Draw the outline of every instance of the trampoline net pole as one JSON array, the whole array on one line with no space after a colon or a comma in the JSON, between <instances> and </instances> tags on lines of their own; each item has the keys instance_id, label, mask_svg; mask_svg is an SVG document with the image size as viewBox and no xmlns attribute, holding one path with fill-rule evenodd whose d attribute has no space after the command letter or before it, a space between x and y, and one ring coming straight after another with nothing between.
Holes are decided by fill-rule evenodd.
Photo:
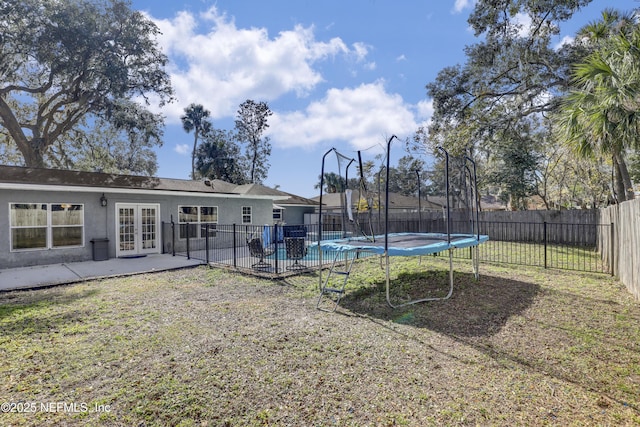
<instances>
[{"instance_id":1,"label":"trampoline net pole","mask_svg":"<svg viewBox=\"0 0 640 427\"><path fill-rule=\"evenodd\" d=\"M322 251L320 248L320 242L322 238L323 221L322 216L323 196L324 176L325 162L326 156L330 153L336 149L332 148L325 153L322 158L321 170L320 181L320 191L318 217L318 227L317 234L318 248L319 270L319 290L321 291L323 286L322 271L323 260L322 259Z\"/></svg>"},{"instance_id":2,"label":"trampoline net pole","mask_svg":"<svg viewBox=\"0 0 640 427\"><path fill-rule=\"evenodd\" d=\"M445 173L446 195L446 232L449 244L451 241L451 227L450 204L450 193L449 170L449 154L442 146L436 147L443 152L445 156Z\"/></svg>"}]
</instances>

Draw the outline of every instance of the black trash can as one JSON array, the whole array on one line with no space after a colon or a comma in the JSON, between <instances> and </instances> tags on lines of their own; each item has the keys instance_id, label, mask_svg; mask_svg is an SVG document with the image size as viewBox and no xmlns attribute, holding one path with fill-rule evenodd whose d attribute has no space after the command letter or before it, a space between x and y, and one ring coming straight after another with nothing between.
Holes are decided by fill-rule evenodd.
<instances>
[{"instance_id":1,"label":"black trash can","mask_svg":"<svg viewBox=\"0 0 640 427\"><path fill-rule=\"evenodd\" d=\"M109 240L106 238L95 238L91 240L93 251L93 260L96 261L109 260L108 251L108 244Z\"/></svg>"}]
</instances>

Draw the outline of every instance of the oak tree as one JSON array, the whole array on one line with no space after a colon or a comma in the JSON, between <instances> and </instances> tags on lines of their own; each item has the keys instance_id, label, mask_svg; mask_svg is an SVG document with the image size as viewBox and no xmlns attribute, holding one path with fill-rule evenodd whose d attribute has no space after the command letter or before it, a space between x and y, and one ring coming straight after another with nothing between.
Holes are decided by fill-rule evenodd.
<instances>
[{"instance_id":1,"label":"oak tree","mask_svg":"<svg viewBox=\"0 0 640 427\"><path fill-rule=\"evenodd\" d=\"M149 113L148 108L152 99L162 105L172 99L170 80L164 69L167 59L160 49L156 40L159 31L156 25L139 12L132 10L127 0L60 0L55 2L40 0L0 1L0 122L4 144L13 144L22 156L24 164L31 167L43 167L63 163L63 157L68 156L67 143L74 132L82 132L82 126L92 121L103 120L126 132L149 125L154 127L150 134L161 135L162 120L157 117L150 123L131 126L131 122L145 121ZM131 108L132 101L139 102L139 107ZM147 141L161 142L152 136Z\"/></svg>"}]
</instances>

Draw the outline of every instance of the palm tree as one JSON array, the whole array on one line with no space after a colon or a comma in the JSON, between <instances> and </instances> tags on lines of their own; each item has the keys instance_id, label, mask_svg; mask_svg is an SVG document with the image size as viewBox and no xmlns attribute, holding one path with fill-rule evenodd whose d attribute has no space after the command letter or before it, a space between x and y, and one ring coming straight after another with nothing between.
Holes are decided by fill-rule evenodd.
<instances>
[{"instance_id":1,"label":"palm tree","mask_svg":"<svg viewBox=\"0 0 640 427\"><path fill-rule=\"evenodd\" d=\"M626 150L639 148L638 133L640 126L640 30L632 21L622 20L611 20L608 15L602 20L607 24L608 32L601 29L602 23L591 24L594 28L583 29L583 34L598 34L592 41L597 45L594 52L574 68L573 77L574 88L564 99L561 107L560 126L569 142L577 149L578 153L586 157L599 153L610 155L613 160L615 174L617 178L617 195L621 201L634 199L633 186L626 166L625 155Z\"/></svg>"},{"instance_id":2,"label":"palm tree","mask_svg":"<svg viewBox=\"0 0 640 427\"><path fill-rule=\"evenodd\" d=\"M334 172L329 172L324 174L324 178L323 179L325 188L324 189L325 193L340 193L345 191L346 185L344 178ZM319 182L313 186L316 189L320 189L320 184ZM319 176L319 181L323 177Z\"/></svg>"},{"instance_id":3,"label":"palm tree","mask_svg":"<svg viewBox=\"0 0 640 427\"><path fill-rule=\"evenodd\" d=\"M192 167L191 178L196 180L195 167L196 150L199 137L207 133L211 130L212 125L207 119L210 115L210 111L206 110L201 104L195 104L191 103L188 107L184 109L185 113L181 118L184 130L189 134L193 129L194 133L194 140L192 154Z\"/></svg>"}]
</instances>

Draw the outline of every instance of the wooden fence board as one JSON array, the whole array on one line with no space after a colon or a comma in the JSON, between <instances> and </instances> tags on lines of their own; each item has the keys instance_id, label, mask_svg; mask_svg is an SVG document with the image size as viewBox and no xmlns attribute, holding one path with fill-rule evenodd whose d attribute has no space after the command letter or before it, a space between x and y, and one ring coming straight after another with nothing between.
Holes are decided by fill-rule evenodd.
<instances>
[{"instance_id":1,"label":"wooden fence board","mask_svg":"<svg viewBox=\"0 0 640 427\"><path fill-rule=\"evenodd\" d=\"M599 248L605 262L610 262L613 257L613 272L635 297L640 301L640 198L603 209L599 213L599 221L604 223L609 222L615 224L613 236L599 235Z\"/></svg>"}]
</instances>

